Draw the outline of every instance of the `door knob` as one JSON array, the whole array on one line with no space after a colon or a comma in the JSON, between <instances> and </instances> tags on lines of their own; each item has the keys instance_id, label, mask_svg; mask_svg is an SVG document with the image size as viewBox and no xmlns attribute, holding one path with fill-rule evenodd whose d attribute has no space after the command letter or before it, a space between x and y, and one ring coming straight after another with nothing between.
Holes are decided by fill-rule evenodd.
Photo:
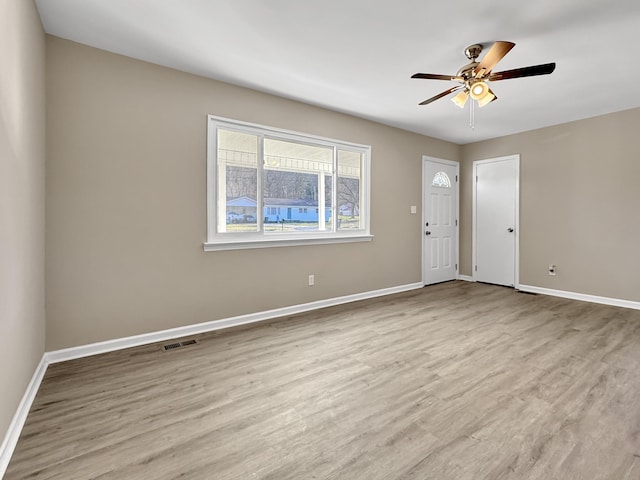
<instances>
[{"instance_id":1,"label":"door knob","mask_svg":"<svg viewBox=\"0 0 640 480\"><path fill-rule=\"evenodd\" d=\"M510 233L513 233L514 231L514 229L510 227L506 230Z\"/></svg>"},{"instance_id":2,"label":"door knob","mask_svg":"<svg viewBox=\"0 0 640 480\"><path fill-rule=\"evenodd\" d=\"M426 235L428 236L432 234L431 233L430 231L426 231L425 234Z\"/></svg>"}]
</instances>

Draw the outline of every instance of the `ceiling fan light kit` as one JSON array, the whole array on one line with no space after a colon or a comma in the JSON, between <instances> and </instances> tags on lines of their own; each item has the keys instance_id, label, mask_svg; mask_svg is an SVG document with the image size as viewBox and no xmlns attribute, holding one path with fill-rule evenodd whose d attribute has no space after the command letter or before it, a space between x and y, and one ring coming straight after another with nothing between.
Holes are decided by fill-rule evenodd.
<instances>
[{"instance_id":1,"label":"ceiling fan light kit","mask_svg":"<svg viewBox=\"0 0 640 480\"><path fill-rule=\"evenodd\" d=\"M489 87L484 81L480 80L481 81L475 81L474 83L470 83L470 94L473 99L478 100L482 99L487 95L489 91Z\"/></svg>"},{"instance_id":2,"label":"ceiling fan light kit","mask_svg":"<svg viewBox=\"0 0 640 480\"><path fill-rule=\"evenodd\" d=\"M466 90L462 90L464 91L461 91L451 99L454 104L463 109L468 99L469 95Z\"/></svg>"},{"instance_id":3,"label":"ceiling fan light kit","mask_svg":"<svg viewBox=\"0 0 640 480\"><path fill-rule=\"evenodd\" d=\"M465 49L465 54L471 62L460 69L456 75L448 75L421 73L414 74L411 78L455 81L461 84L426 100L419 105L425 105L444 97L455 91L460 91L451 99L459 108L464 108L469 97L476 101L480 108L496 100L497 96L489 87L487 82L508 79L551 74L555 69L555 63L551 63L519 68L511 70L492 73L493 68L516 44L512 42L496 41L479 63L476 61L483 49L482 45L478 44L471 45ZM473 129L473 120L470 125ZM472 110L474 105L471 103Z\"/></svg>"},{"instance_id":4,"label":"ceiling fan light kit","mask_svg":"<svg viewBox=\"0 0 640 480\"><path fill-rule=\"evenodd\" d=\"M479 107L483 107L488 104L497 99L496 95L490 90L488 90L486 94L481 98L477 99Z\"/></svg>"}]
</instances>

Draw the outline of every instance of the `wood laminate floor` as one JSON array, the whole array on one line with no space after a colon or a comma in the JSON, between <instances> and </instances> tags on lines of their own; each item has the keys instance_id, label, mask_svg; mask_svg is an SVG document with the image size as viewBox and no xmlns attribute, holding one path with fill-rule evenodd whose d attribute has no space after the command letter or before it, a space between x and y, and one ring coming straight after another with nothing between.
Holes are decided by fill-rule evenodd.
<instances>
[{"instance_id":1,"label":"wood laminate floor","mask_svg":"<svg viewBox=\"0 0 640 480\"><path fill-rule=\"evenodd\" d=\"M197 336L199 344L165 352L160 343L49 366L8 469L5 480L30 479L155 479L274 479L312 479L557 480L640 479L640 311L520 293L505 288L464 282L450 282L406 293L313 312L263 324Z\"/></svg>"}]
</instances>

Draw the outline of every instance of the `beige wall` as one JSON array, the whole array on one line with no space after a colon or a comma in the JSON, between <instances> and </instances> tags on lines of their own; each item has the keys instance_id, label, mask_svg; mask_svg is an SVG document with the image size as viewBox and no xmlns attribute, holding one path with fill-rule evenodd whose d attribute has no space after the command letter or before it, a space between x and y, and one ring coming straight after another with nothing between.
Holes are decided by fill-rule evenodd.
<instances>
[{"instance_id":1,"label":"beige wall","mask_svg":"<svg viewBox=\"0 0 640 480\"><path fill-rule=\"evenodd\" d=\"M3 344L0 353L0 442L7 429L44 350L45 323L44 306L44 191L45 149L44 93L45 43L43 30L33 2L25 0L0 0L0 338Z\"/></svg>"},{"instance_id":2,"label":"beige wall","mask_svg":"<svg viewBox=\"0 0 640 480\"><path fill-rule=\"evenodd\" d=\"M520 181L520 283L554 289L635 301L640 301L640 142L637 135L640 130L640 108L463 146L461 150L461 274L471 275L472 161L517 153L521 154ZM549 263L555 263L559 271L554 278L546 273Z\"/></svg>"},{"instance_id":3,"label":"beige wall","mask_svg":"<svg viewBox=\"0 0 640 480\"><path fill-rule=\"evenodd\" d=\"M47 122L48 134L47 205L47 350L56 349L345 295L421 281L421 216L410 214L409 205L421 205L421 156L425 154L457 161L459 146L356 118L123 57L54 37L47 37ZM376 237L369 243L311 246L204 253L203 246L206 236L206 114L216 115L360 143L372 145L372 232ZM307 275L316 274L316 287L307 286Z\"/></svg>"},{"instance_id":4,"label":"beige wall","mask_svg":"<svg viewBox=\"0 0 640 480\"><path fill-rule=\"evenodd\" d=\"M471 275L471 161L516 153L521 154L521 280L523 284L640 301L634 272L640 267L638 255L633 255L640 233L634 214L640 205L637 184L640 175L639 150L634 140L640 110L633 110L468 145L462 147L319 108L123 57L53 37L47 37L47 122L49 163L47 173L47 350L56 349L420 281L421 216L409 214L409 205L421 205L421 155L461 160L461 274ZM206 114L216 115L372 145L372 231L375 240L370 243L203 253L202 246L206 233ZM558 264L558 275L550 278L546 273L548 263ZM316 287L306 286L307 274L316 274Z\"/></svg>"}]
</instances>

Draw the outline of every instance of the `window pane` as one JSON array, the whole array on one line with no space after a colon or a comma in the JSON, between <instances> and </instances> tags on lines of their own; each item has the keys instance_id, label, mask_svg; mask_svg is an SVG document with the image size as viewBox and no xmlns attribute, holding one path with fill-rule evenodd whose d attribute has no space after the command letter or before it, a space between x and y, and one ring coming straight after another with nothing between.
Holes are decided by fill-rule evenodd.
<instances>
[{"instance_id":1,"label":"window pane","mask_svg":"<svg viewBox=\"0 0 640 480\"><path fill-rule=\"evenodd\" d=\"M338 230L358 229L363 228L360 212L362 201L362 190L361 186L362 178L362 154L358 152L338 150L338 180L337 184L338 220Z\"/></svg>"},{"instance_id":2,"label":"window pane","mask_svg":"<svg viewBox=\"0 0 640 480\"><path fill-rule=\"evenodd\" d=\"M435 174L433 179L432 182L432 186L436 187L447 188L451 188L451 184L450 180L448 176L445 172L440 171Z\"/></svg>"},{"instance_id":3,"label":"window pane","mask_svg":"<svg viewBox=\"0 0 640 480\"><path fill-rule=\"evenodd\" d=\"M333 232L333 220L334 216L332 212L332 202L333 180L333 175L324 175L325 182L324 180L325 189L324 187L325 203L324 201L325 209L325 229Z\"/></svg>"},{"instance_id":4,"label":"window pane","mask_svg":"<svg viewBox=\"0 0 640 480\"><path fill-rule=\"evenodd\" d=\"M331 176L333 165L333 150L329 148L273 139L264 139L264 167L263 190L264 214L264 232L269 233L320 231L330 229L330 215L331 211L326 199L326 179ZM325 216L320 215L318 211L325 211Z\"/></svg>"},{"instance_id":5,"label":"window pane","mask_svg":"<svg viewBox=\"0 0 640 480\"><path fill-rule=\"evenodd\" d=\"M218 210L217 232L243 232L247 231L256 232L258 228L257 223L257 209L256 205L257 193L257 163L258 137L255 135L219 129L218 136L217 162L218 166Z\"/></svg>"}]
</instances>

